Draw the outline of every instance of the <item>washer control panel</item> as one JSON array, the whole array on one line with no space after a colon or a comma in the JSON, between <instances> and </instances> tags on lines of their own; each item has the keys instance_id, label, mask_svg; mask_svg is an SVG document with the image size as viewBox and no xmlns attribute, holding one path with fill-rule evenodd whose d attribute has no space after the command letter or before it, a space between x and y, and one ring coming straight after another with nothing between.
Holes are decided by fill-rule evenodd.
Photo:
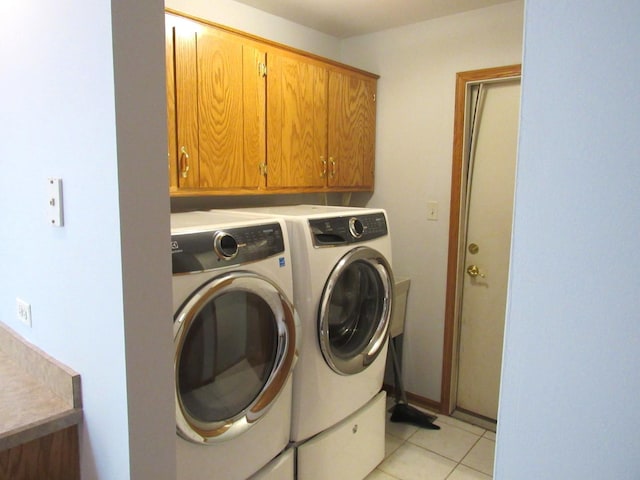
<instances>
[{"instance_id":1,"label":"washer control panel","mask_svg":"<svg viewBox=\"0 0 640 480\"><path fill-rule=\"evenodd\" d=\"M361 242L384 236L388 234L388 229L385 216L383 212L367 214L334 217L319 219L310 219L309 222L310 231L314 242L314 246L319 247L349 244Z\"/></svg>"},{"instance_id":2,"label":"washer control panel","mask_svg":"<svg viewBox=\"0 0 640 480\"><path fill-rule=\"evenodd\" d=\"M238 265L260 260L283 253L285 249L282 227L279 223L271 223L262 225L196 232L172 234L171 238L172 260L173 274L197 272L234 265Z\"/></svg>"}]
</instances>

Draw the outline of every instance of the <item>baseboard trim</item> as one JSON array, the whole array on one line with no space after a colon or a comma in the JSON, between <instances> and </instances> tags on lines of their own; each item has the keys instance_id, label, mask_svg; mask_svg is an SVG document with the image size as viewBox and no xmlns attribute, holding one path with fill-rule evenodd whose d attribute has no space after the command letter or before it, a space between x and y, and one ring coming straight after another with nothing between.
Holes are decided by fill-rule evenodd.
<instances>
[{"instance_id":1,"label":"baseboard trim","mask_svg":"<svg viewBox=\"0 0 640 480\"><path fill-rule=\"evenodd\" d=\"M458 408L450 415L453 417L466 422L494 432L495 434L497 427L497 422L494 420L468 411L463 409Z\"/></svg>"},{"instance_id":2,"label":"baseboard trim","mask_svg":"<svg viewBox=\"0 0 640 480\"><path fill-rule=\"evenodd\" d=\"M410 392L406 392L407 399L412 405L436 412L445 414L447 413L442 410L441 403L416 394ZM392 398L395 394L395 386L387 384L383 384L383 388L388 394Z\"/></svg>"}]
</instances>

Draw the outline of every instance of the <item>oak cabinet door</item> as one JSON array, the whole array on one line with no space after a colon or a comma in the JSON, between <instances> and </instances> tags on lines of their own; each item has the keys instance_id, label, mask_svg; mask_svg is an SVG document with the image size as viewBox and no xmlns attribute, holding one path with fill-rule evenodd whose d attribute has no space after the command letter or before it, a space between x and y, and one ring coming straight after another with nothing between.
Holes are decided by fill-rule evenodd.
<instances>
[{"instance_id":1,"label":"oak cabinet door","mask_svg":"<svg viewBox=\"0 0 640 480\"><path fill-rule=\"evenodd\" d=\"M199 144L198 111L197 60L196 54L197 29L191 22L179 21L173 26L175 83L175 122L177 189L194 188L199 187Z\"/></svg>"},{"instance_id":2,"label":"oak cabinet door","mask_svg":"<svg viewBox=\"0 0 640 480\"><path fill-rule=\"evenodd\" d=\"M174 19L173 34L175 109L175 173L171 172L171 178L177 189L211 190L256 189L264 183L261 168L265 162L265 81L260 69L265 61L265 53L250 42L245 42L242 37L196 22L184 19ZM168 106L172 102L168 92ZM169 65L167 71L170 76Z\"/></svg>"},{"instance_id":3,"label":"oak cabinet door","mask_svg":"<svg viewBox=\"0 0 640 480\"><path fill-rule=\"evenodd\" d=\"M327 69L319 63L288 52L269 49L267 55L268 72L267 83L267 188L322 188L325 184L327 113Z\"/></svg>"},{"instance_id":4,"label":"oak cabinet door","mask_svg":"<svg viewBox=\"0 0 640 480\"><path fill-rule=\"evenodd\" d=\"M166 17L165 40L166 87L167 114L168 150L167 156L168 160L169 182L169 192L175 192L178 188L177 151L175 97L175 77L174 54L174 30L171 17Z\"/></svg>"},{"instance_id":5,"label":"oak cabinet door","mask_svg":"<svg viewBox=\"0 0 640 480\"><path fill-rule=\"evenodd\" d=\"M328 187L353 187L357 189L372 189L374 180L375 133L376 111L376 79L345 70L331 69L329 73L328 101L329 105L328 124Z\"/></svg>"},{"instance_id":6,"label":"oak cabinet door","mask_svg":"<svg viewBox=\"0 0 640 480\"><path fill-rule=\"evenodd\" d=\"M257 188L261 179L260 166L264 161L264 80L259 77L259 64L264 62L264 54L250 45L244 44L241 38L206 26L199 36L197 45L200 176L200 188L209 189Z\"/></svg>"}]
</instances>

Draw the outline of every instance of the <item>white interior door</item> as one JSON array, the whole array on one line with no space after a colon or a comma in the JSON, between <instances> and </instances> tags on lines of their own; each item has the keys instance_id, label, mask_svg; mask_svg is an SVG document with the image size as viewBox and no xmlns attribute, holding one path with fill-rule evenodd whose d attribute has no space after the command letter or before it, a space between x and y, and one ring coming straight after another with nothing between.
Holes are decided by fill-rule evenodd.
<instances>
[{"instance_id":1,"label":"white interior door","mask_svg":"<svg viewBox=\"0 0 640 480\"><path fill-rule=\"evenodd\" d=\"M460 334L456 409L493 420L497 417L511 235L518 128L520 89L520 79L482 84L477 107L468 172L466 238L463 268L462 298L460 312Z\"/></svg>"}]
</instances>

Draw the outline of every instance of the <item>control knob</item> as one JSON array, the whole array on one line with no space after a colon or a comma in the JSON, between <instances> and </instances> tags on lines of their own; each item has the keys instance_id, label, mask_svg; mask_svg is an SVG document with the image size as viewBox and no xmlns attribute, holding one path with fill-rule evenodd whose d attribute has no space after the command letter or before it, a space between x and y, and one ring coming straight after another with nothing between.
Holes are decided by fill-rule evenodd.
<instances>
[{"instance_id":1,"label":"control knob","mask_svg":"<svg viewBox=\"0 0 640 480\"><path fill-rule=\"evenodd\" d=\"M356 238L360 238L363 235L364 231L364 226L362 222L358 219L354 217L352 217L349 221L349 230L352 235Z\"/></svg>"},{"instance_id":2,"label":"control knob","mask_svg":"<svg viewBox=\"0 0 640 480\"><path fill-rule=\"evenodd\" d=\"M214 234L214 251L218 256L220 258L226 260L230 260L236 257L238 253L238 244L234 237L226 232L221 231Z\"/></svg>"}]
</instances>

